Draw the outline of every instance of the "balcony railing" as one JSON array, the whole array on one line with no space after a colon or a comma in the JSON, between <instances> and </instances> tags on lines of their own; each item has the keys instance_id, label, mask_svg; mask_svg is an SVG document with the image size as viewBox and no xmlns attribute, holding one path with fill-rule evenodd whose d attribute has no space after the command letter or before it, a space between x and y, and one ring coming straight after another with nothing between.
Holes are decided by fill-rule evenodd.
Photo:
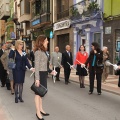
<instances>
[{"instance_id":1,"label":"balcony railing","mask_svg":"<svg viewBox=\"0 0 120 120\"><path fill-rule=\"evenodd\" d=\"M41 23L46 22L50 22L50 13L45 13L40 16Z\"/></svg>"},{"instance_id":2,"label":"balcony railing","mask_svg":"<svg viewBox=\"0 0 120 120\"><path fill-rule=\"evenodd\" d=\"M69 17L69 10L70 9L66 10L57 14L57 19L61 19L67 17Z\"/></svg>"},{"instance_id":3,"label":"balcony railing","mask_svg":"<svg viewBox=\"0 0 120 120\"><path fill-rule=\"evenodd\" d=\"M89 17L98 12L99 10L99 5L95 2L91 2L87 1L89 2L81 1L83 2L80 2L70 7L70 18L73 19L82 18L84 16L85 17Z\"/></svg>"}]
</instances>

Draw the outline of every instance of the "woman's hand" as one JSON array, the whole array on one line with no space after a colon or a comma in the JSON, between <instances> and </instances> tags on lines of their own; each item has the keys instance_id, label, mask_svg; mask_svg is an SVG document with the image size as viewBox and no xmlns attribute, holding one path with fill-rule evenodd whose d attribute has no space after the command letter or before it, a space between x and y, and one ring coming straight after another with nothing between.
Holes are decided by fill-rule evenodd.
<instances>
[{"instance_id":1,"label":"woman's hand","mask_svg":"<svg viewBox=\"0 0 120 120\"><path fill-rule=\"evenodd\" d=\"M35 80L35 84L38 88L40 84L40 81L39 80Z\"/></svg>"},{"instance_id":2,"label":"woman's hand","mask_svg":"<svg viewBox=\"0 0 120 120\"><path fill-rule=\"evenodd\" d=\"M97 52L95 49L94 51L95 55Z\"/></svg>"},{"instance_id":3,"label":"woman's hand","mask_svg":"<svg viewBox=\"0 0 120 120\"><path fill-rule=\"evenodd\" d=\"M54 69L50 74L54 76L56 76L57 73Z\"/></svg>"},{"instance_id":4,"label":"woman's hand","mask_svg":"<svg viewBox=\"0 0 120 120\"><path fill-rule=\"evenodd\" d=\"M35 68L31 68L30 71L35 72Z\"/></svg>"}]
</instances>

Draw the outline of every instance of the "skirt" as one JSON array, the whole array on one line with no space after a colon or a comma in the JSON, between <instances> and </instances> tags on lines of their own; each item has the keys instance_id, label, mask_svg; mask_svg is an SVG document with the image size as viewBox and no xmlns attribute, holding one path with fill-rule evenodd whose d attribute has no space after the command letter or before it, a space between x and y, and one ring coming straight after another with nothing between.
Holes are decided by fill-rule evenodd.
<instances>
[{"instance_id":1,"label":"skirt","mask_svg":"<svg viewBox=\"0 0 120 120\"><path fill-rule=\"evenodd\" d=\"M82 66L77 64L77 70L76 75L83 76L87 76L88 75L86 69L81 67Z\"/></svg>"},{"instance_id":2,"label":"skirt","mask_svg":"<svg viewBox=\"0 0 120 120\"><path fill-rule=\"evenodd\" d=\"M41 71L39 72L40 78L40 84L46 88L47 90L47 80L48 72L46 71ZM35 93L36 95L38 94L36 93Z\"/></svg>"}]
</instances>

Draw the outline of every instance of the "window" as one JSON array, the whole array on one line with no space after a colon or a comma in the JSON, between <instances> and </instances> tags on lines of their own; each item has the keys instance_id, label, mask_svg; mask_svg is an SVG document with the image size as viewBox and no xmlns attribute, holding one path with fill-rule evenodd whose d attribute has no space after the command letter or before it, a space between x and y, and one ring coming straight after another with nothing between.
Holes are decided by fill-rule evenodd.
<instances>
[{"instance_id":1,"label":"window","mask_svg":"<svg viewBox=\"0 0 120 120\"><path fill-rule=\"evenodd\" d=\"M41 1L40 0L36 0L36 15L40 14Z\"/></svg>"},{"instance_id":2,"label":"window","mask_svg":"<svg viewBox=\"0 0 120 120\"><path fill-rule=\"evenodd\" d=\"M101 33L94 33L94 42L97 42L100 46L101 48Z\"/></svg>"},{"instance_id":3,"label":"window","mask_svg":"<svg viewBox=\"0 0 120 120\"><path fill-rule=\"evenodd\" d=\"M32 6L32 11L31 9L32 17L36 16L35 15L35 3L33 3Z\"/></svg>"}]
</instances>

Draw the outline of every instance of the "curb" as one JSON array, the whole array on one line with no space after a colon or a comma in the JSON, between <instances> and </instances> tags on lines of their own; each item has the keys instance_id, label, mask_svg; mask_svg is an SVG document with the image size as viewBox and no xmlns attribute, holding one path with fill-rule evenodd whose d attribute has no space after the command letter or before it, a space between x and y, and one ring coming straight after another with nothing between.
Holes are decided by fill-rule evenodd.
<instances>
[{"instance_id":1,"label":"curb","mask_svg":"<svg viewBox=\"0 0 120 120\"><path fill-rule=\"evenodd\" d=\"M119 93L109 90L102 88L100 89L106 92L113 93L111 94L119 95L120 97L120 93ZM69 79L70 81L75 83L79 84L79 82ZM86 86L90 86L89 85L85 83ZM63 79L65 78L61 77L59 77ZM95 85L94 88L97 88Z\"/></svg>"}]
</instances>

